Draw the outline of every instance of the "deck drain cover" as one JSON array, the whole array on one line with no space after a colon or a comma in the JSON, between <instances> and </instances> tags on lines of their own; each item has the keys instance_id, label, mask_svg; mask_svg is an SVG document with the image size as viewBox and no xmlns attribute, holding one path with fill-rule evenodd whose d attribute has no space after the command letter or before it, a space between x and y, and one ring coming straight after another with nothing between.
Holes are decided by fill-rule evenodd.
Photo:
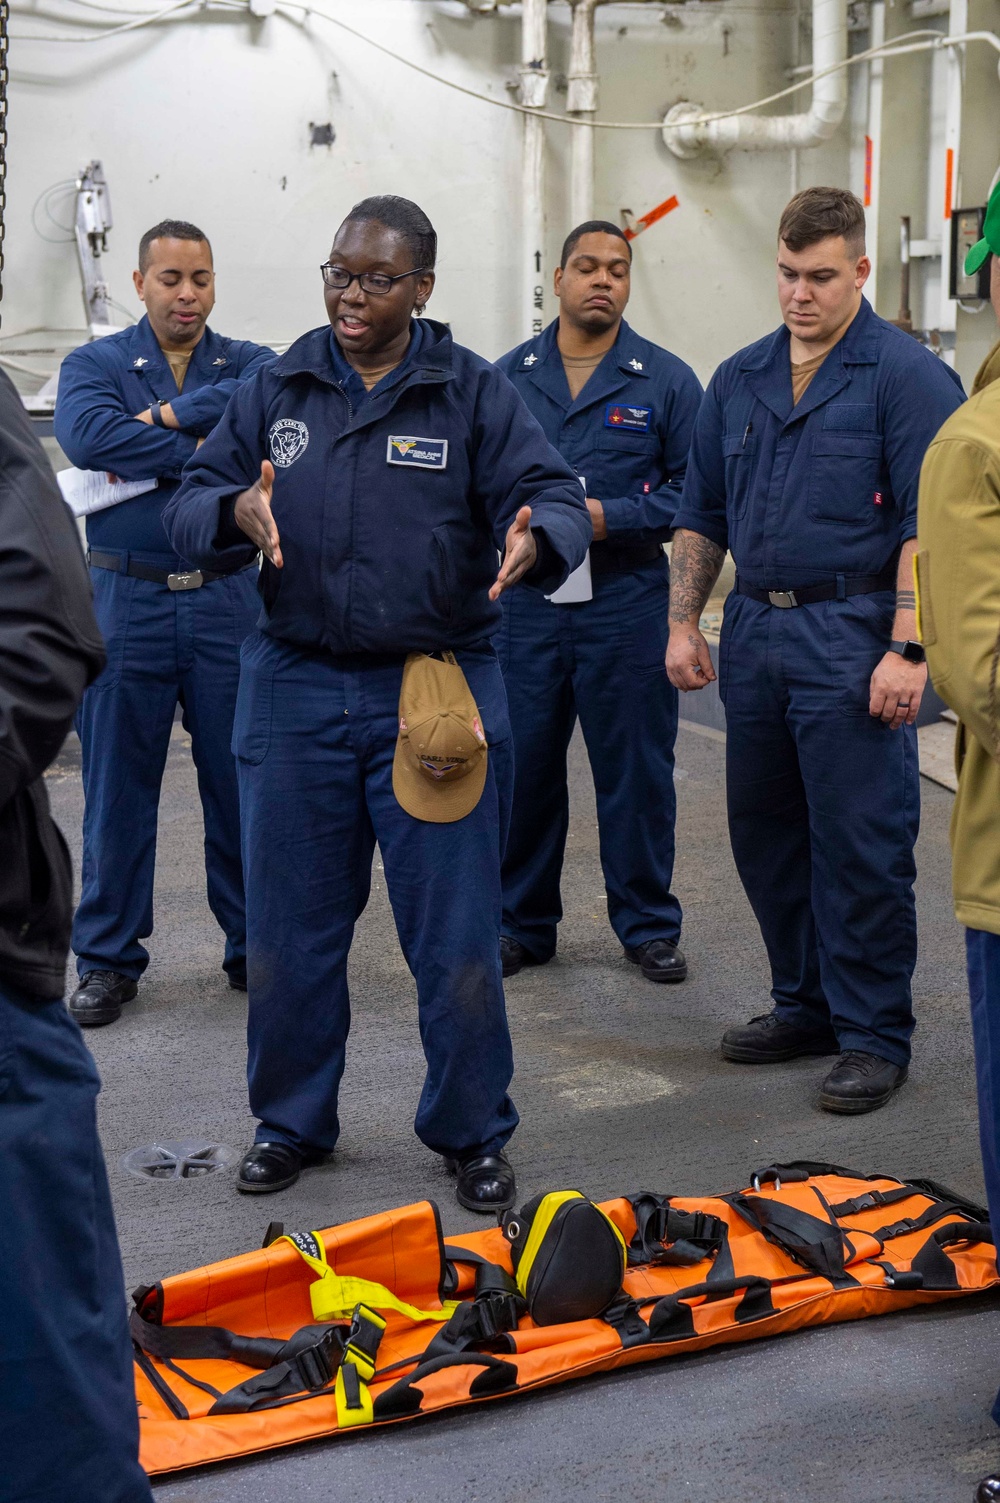
<instances>
[{"instance_id":1,"label":"deck drain cover","mask_svg":"<svg viewBox=\"0 0 1000 1503\"><path fill-rule=\"evenodd\" d=\"M164 1140L133 1149L122 1157L121 1164L126 1171L138 1177L157 1180L173 1180L201 1178L229 1166L235 1158L235 1152L226 1146L200 1139Z\"/></svg>"}]
</instances>

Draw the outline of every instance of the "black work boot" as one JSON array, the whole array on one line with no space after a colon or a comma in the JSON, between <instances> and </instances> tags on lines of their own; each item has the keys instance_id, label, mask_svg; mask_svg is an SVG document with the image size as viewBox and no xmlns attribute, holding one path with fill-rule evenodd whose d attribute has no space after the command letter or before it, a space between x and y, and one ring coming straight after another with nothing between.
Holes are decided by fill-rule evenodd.
<instances>
[{"instance_id":1,"label":"black work boot","mask_svg":"<svg viewBox=\"0 0 1000 1503\"><path fill-rule=\"evenodd\" d=\"M111 1023L119 1019L124 1003L136 998L138 987L136 980L111 970L93 970L84 974L68 1001L68 1010L81 1027L100 1027Z\"/></svg>"},{"instance_id":2,"label":"black work boot","mask_svg":"<svg viewBox=\"0 0 1000 1503\"><path fill-rule=\"evenodd\" d=\"M777 1063L805 1056L837 1053L838 1045L832 1029L826 1032L813 1032L782 1021L775 1012L750 1019L749 1024L727 1030L722 1039L721 1050L723 1057L729 1061L748 1063Z\"/></svg>"},{"instance_id":3,"label":"black work boot","mask_svg":"<svg viewBox=\"0 0 1000 1503\"><path fill-rule=\"evenodd\" d=\"M289 1187L297 1181L303 1168L325 1162L328 1157L327 1153L317 1150L302 1151L280 1141L263 1141L254 1143L243 1156L238 1172L237 1189L243 1193L272 1193Z\"/></svg>"},{"instance_id":4,"label":"black work boot","mask_svg":"<svg viewBox=\"0 0 1000 1503\"><path fill-rule=\"evenodd\" d=\"M989 1475L981 1480L976 1491L974 1503L1000 1503L1000 1475Z\"/></svg>"},{"instance_id":5,"label":"black work boot","mask_svg":"<svg viewBox=\"0 0 1000 1503\"><path fill-rule=\"evenodd\" d=\"M640 966L644 977L655 982L680 982L687 978L687 963L684 955L677 945L664 939L655 939L634 947L622 946L627 960Z\"/></svg>"},{"instance_id":6,"label":"black work boot","mask_svg":"<svg viewBox=\"0 0 1000 1503\"><path fill-rule=\"evenodd\" d=\"M448 1171L457 1176L456 1197L462 1206L473 1211L490 1214L511 1208L516 1198L516 1189L514 1172L505 1154L501 1152L494 1154L475 1154L459 1159L446 1157L444 1161Z\"/></svg>"},{"instance_id":7,"label":"black work boot","mask_svg":"<svg viewBox=\"0 0 1000 1503\"><path fill-rule=\"evenodd\" d=\"M858 1114L875 1110L885 1105L907 1078L907 1066L899 1066L881 1057L864 1051L853 1050L844 1053L825 1079L820 1099L821 1108L830 1112L844 1114Z\"/></svg>"},{"instance_id":8,"label":"black work boot","mask_svg":"<svg viewBox=\"0 0 1000 1503\"><path fill-rule=\"evenodd\" d=\"M535 956L524 946L518 941L506 935L500 935L500 949L502 965L502 974L504 978L508 978L516 974L525 967L536 966L546 963Z\"/></svg>"}]
</instances>

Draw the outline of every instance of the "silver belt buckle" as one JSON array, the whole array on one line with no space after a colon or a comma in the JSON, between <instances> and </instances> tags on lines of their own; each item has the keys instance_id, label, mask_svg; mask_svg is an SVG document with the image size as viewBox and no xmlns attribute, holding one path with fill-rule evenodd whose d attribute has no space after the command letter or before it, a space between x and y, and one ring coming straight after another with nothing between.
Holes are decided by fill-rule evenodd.
<instances>
[{"instance_id":1,"label":"silver belt buckle","mask_svg":"<svg viewBox=\"0 0 1000 1503\"><path fill-rule=\"evenodd\" d=\"M783 609L795 607L799 604L794 591L768 591L768 598L771 605Z\"/></svg>"},{"instance_id":2,"label":"silver belt buckle","mask_svg":"<svg viewBox=\"0 0 1000 1503\"><path fill-rule=\"evenodd\" d=\"M167 588L172 591L184 591L200 588L205 583L201 569L188 572L172 573L167 576Z\"/></svg>"}]
</instances>

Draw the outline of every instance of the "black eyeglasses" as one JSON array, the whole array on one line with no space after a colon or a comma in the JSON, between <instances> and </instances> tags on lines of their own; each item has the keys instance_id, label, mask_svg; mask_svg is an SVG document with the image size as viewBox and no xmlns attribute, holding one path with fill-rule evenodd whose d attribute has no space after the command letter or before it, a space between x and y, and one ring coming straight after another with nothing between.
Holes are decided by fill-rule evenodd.
<instances>
[{"instance_id":1,"label":"black eyeglasses","mask_svg":"<svg viewBox=\"0 0 1000 1503\"><path fill-rule=\"evenodd\" d=\"M379 296L389 293L394 283L404 278L420 274L428 268L422 266L395 276L374 272L351 274L345 268L337 266L328 262L321 265L321 272L326 286L340 290L345 290L357 279L361 290L366 293Z\"/></svg>"}]
</instances>

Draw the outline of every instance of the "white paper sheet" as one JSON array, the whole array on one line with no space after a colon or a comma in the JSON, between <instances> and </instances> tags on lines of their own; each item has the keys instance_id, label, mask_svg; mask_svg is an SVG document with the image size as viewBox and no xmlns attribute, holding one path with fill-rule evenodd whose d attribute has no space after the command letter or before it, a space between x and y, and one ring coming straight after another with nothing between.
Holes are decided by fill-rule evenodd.
<instances>
[{"instance_id":1,"label":"white paper sheet","mask_svg":"<svg viewBox=\"0 0 1000 1503\"><path fill-rule=\"evenodd\" d=\"M158 483L156 479L129 481L118 479L110 482L107 472L70 468L58 472L56 477L64 498L76 517L83 517L118 504L155 489Z\"/></svg>"},{"instance_id":2,"label":"white paper sheet","mask_svg":"<svg viewBox=\"0 0 1000 1503\"><path fill-rule=\"evenodd\" d=\"M584 602L593 599L592 575L589 550L582 564L571 573L555 593L545 598L559 604ZM580 483L586 497L586 478L580 475Z\"/></svg>"},{"instance_id":3,"label":"white paper sheet","mask_svg":"<svg viewBox=\"0 0 1000 1503\"><path fill-rule=\"evenodd\" d=\"M555 593L547 597L551 602L561 604L588 601L593 598L592 576L589 549L583 563L571 573Z\"/></svg>"}]
</instances>

